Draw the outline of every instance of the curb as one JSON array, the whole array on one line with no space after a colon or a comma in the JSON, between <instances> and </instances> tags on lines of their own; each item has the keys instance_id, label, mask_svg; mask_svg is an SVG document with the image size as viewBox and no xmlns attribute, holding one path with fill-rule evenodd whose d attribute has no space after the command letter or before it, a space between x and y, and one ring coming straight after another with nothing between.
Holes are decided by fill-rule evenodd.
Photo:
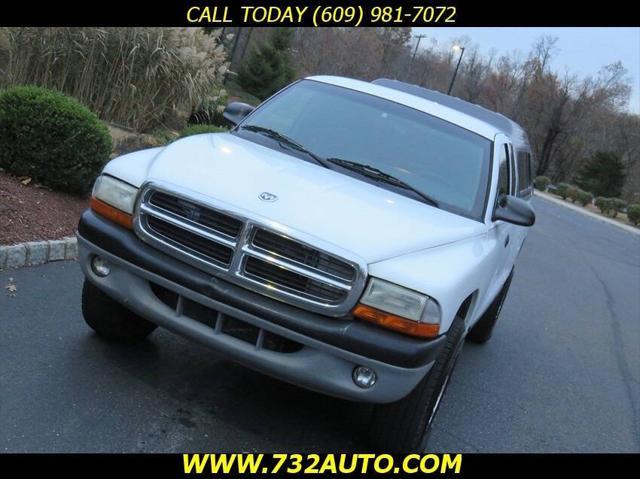
<instances>
[{"instance_id":1,"label":"curb","mask_svg":"<svg viewBox=\"0 0 640 479\"><path fill-rule=\"evenodd\" d=\"M73 237L67 237L57 240L33 241L7 246L0 246L0 270L16 269L26 266L34 266L44 264L49 262L67 260L76 260L78 255L77 246L77 239L74 235Z\"/></svg>"},{"instance_id":2,"label":"curb","mask_svg":"<svg viewBox=\"0 0 640 479\"><path fill-rule=\"evenodd\" d=\"M545 192L535 190L535 196L546 200L591 217L602 222L615 226L633 234L640 235L640 228L628 225L585 209L581 207L555 197Z\"/></svg>"}]
</instances>

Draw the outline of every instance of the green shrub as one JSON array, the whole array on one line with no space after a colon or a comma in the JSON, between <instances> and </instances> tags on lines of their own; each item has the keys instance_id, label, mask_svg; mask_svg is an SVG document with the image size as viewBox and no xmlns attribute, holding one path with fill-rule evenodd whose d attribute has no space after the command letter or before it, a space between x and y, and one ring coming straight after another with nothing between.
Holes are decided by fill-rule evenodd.
<instances>
[{"instance_id":1,"label":"green shrub","mask_svg":"<svg viewBox=\"0 0 640 479\"><path fill-rule=\"evenodd\" d=\"M577 187L573 185L569 185L567 188L566 192L568 199L575 203L575 202L578 198L579 193L580 189Z\"/></svg>"},{"instance_id":2,"label":"green shrub","mask_svg":"<svg viewBox=\"0 0 640 479\"><path fill-rule=\"evenodd\" d=\"M627 202L620 198L613 198L611 199L612 209L614 213L614 216L616 216L618 212L622 212L623 209L627 207Z\"/></svg>"},{"instance_id":3,"label":"green shrub","mask_svg":"<svg viewBox=\"0 0 640 479\"><path fill-rule=\"evenodd\" d=\"M595 202L595 206L600 209L601 213L606 215L609 214L610 210L612 209L612 205L611 198L603 197L602 198L601 196L596 198Z\"/></svg>"},{"instance_id":4,"label":"green shrub","mask_svg":"<svg viewBox=\"0 0 640 479\"><path fill-rule=\"evenodd\" d=\"M535 188L541 191L546 191L548 186L551 182L550 178L549 178L545 176L537 176L534 182L535 186Z\"/></svg>"},{"instance_id":5,"label":"green shrub","mask_svg":"<svg viewBox=\"0 0 640 479\"><path fill-rule=\"evenodd\" d=\"M589 192L583 191L585 190L578 189L576 196L576 201L583 207L590 203L593 199L593 195Z\"/></svg>"},{"instance_id":6,"label":"green shrub","mask_svg":"<svg viewBox=\"0 0 640 479\"><path fill-rule=\"evenodd\" d=\"M71 193L86 193L108 159L111 152L111 137L107 128L94 114L76 100L57 92L34 86L13 87L0 93L0 167L13 174L20 176L28 176L41 183L54 189Z\"/></svg>"},{"instance_id":7,"label":"green shrub","mask_svg":"<svg viewBox=\"0 0 640 479\"><path fill-rule=\"evenodd\" d=\"M557 186L556 191L559 196L566 200L568 196L568 191L570 187L570 185L566 183L559 183Z\"/></svg>"},{"instance_id":8,"label":"green shrub","mask_svg":"<svg viewBox=\"0 0 640 479\"><path fill-rule=\"evenodd\" d=\"M640 222L640 204L633 204L628 206L627 211L627 216L630 222L635 225L637 226Z\"/></svg>"},{"instance_id":9,"label":"green shrub","mask_svg":"<svg viewBox=\"0 0 640 479\"><path fill-rule=\"evenodd\" d=\"M608 215L612 217L616 217L618 213L624 209L628 205L625 201L619 198L614 198L598 197L595 202L596 206L600 209L602 213Z\"/></svg>"},{"instance_id":10,"label":"green shrub","mask_svg":"<svg viewBox=\"0 0 640 479\"><path fill-rule=\"evenodd\" d=\"M182 138L193 135L208 133L215 133L228 131L226 128L212 125L201 124L203 125L191 125L184 129L180 135L180 138Z\"/></svg>"}]
</instances>

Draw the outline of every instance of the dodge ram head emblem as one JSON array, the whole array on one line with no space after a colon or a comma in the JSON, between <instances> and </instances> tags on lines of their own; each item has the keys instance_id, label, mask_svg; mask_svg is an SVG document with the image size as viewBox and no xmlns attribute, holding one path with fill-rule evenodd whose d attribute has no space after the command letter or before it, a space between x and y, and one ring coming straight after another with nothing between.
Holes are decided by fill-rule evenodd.
<instances>
[{"instance_id":1,"label":"dodge ram head emblem","mask_svg":"<svg viewBox=\"0 0 640 479\"><path fill-rule=\"evenodd\" d=\"M262 192L259 196L259 198L263 201L269 202L273 202L277 201L278 197L277 195L267 192Z\"/></svg>"}]
</instances>

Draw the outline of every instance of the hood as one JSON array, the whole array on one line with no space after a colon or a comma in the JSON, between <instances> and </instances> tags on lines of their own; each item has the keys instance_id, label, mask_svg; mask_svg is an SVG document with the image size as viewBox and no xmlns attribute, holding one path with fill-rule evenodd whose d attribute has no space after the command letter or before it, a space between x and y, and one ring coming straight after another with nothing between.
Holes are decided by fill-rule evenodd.
<instances>
[{"instance_id":1,"label":"hood","mask_svg":"<svg viewBox=\"0 0 640 479\"><path fill-rule=\"evenodd\" d=\"M231 134L224 133L192 136L171 144L159 152L151 164L147 176L149 180L157 180L199 193L276 223L281 230L291 229L300 231L353 253L368 263L372 263L404 254L453 242L482 233L485 229L483 224L436 208L346 175L254 143ZM274 202L259 199L262 192L278 196Z\"/></svg>"}]
</instances>

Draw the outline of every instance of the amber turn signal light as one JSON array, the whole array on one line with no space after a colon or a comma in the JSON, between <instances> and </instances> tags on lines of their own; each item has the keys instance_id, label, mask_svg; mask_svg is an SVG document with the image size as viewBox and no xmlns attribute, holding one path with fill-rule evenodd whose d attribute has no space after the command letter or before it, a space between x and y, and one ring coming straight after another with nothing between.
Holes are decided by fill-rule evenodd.
<instances>
[{"instance_id":1,"label":"amber turn signal light","mask_svg":"<svg viewBox=\"0 0 640 479\"><path fill-rule=\"evenodd\" d=\"M400 317L363 304L358 304L353 311L354 317L377 324L385 328L399 332L411 336L425 338L432 338L437 336L439 332L439 324L422 323Z\"/></svg>"},{"instance_id":2,"label":"amber turn signal light","mask_svg":"<svg viewBox=\"0 0 640 479\"><path fill-rule=\"evenodd\" d=\"M133 229L133 224L132 215L124 212L94 197L91 197L90 204L90 208L97 213L102 216L128 229Z\"/></svg>"}]
</instances>

